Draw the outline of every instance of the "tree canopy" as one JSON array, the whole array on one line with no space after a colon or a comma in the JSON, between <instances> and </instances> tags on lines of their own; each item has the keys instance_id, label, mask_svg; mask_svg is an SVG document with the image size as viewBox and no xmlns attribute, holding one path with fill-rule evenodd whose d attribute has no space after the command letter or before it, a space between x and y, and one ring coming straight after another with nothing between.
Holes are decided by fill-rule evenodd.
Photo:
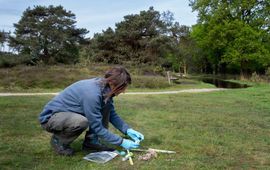
<instances>
[{"instance_id":1,"label":"tree canopy","mask_svg":"<svg viewBox=\"0 0 270 170\"><path fill-rule=\"evenodd\" d=\"M100 33L95 33L92 38L85 39L84 37L88 31L85 29L76 28L75 14L70 11L66 11L62 6L34 6L33 10L30 7L25 10L19 22L14 24L15 28L14 36L10 36L4 32L0 32L0 44L2 48L9 37L9 45L25 56L31 56L32 63L42 62L46 64L63 63L74 63L79 60L82 62L100 62L112 64L125 64L130 63L134 65L145 64L165 67L186 73L188 70L197 72L210 73L240 73L243 75L255 72L264 73L270 66L270 1L260 0L190 0L190 5L194 11L198 11L198 22L192 28L175 22L173 14L169 11L161 13L152 7L137 14L131 14L124 16L123 20L115 24L115 29L110 27L105 29Z\"/></svg>"},{"instance_id":2,"label":"tree canopy","mask_svg":"<svg viewBox=\"0 0 270 170\"><path fill-rule=\"evenodd\" d=\"M43 6L35 6L32 10L30 7L25 10L21 18L18 23L14 24L15 28L15 36L10 38L10 46L14 47L19 53L25 54L29 54L32 58L33 62L41 61L47 64L50 63L54 63L58 62L63 63L75 63L78 59L78 52L79 44L83 41L85 33L89 32L85 29L79 29L75 27L75 15L71 11L67 11L61 6L57 6L55 7L51 5L47 7Z\"/></svg>"},{"instance_id":3,"label":"tree canopy","mask_svg":"<svg viewBox=\"0 0 270 170\"><path fill-rule=\"evenodd\" d=\"M9 42L8 41L9 36L10 32L7 32L3 30L1 31L0 32L0 52L2 52L5 46L5 43Z\"/></svg>"},{"instance_id":4,"label":"tree canopy","mask_svg":"<svg viewBox=\"0 0 270 170\"><path fill-rule=\"evenodd\" d=\"M206 58L207 62L211 64L211 68L214 73L222 72L231 67L238 68L242 74L264 69L270 64L269 31L270 2L263 0L246 0L242 1L238 0L234 1L212 0L191 0L190 3L194 11L198 11L198 23L193 28L192 33L192 37L196 40L198 47L202 49L203 53L201 56Z\"/></svg>"},{"instance_id":5,"label":"tree canopy","mask_svg":"<svg viewBox=\"0 0 270 170\"><path fill-rule=\"evenodd\" d=\"M116 23L115 30L109 28L102 32L94 35L89 44L85 49L85 58L89 59L96 62L117 63L123 63L144 64L163 65L169 62L170 66L174 62L180 62L182 59L179 52L179 43L184 34L185 30L176 22L174 22L173 14L169 11L162 13L158 12L152 6L146 11L142 11L138 14L125 15L123 21ZM171 61L167 61L169 57Z\"/></svg>"}]
</instances>

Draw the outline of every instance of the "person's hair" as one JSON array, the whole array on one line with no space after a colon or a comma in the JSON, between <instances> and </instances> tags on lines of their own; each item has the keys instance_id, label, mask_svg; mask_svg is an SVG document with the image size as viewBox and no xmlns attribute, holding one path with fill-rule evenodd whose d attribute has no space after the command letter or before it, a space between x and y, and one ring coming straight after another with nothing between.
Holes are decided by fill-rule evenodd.
<instances>
[{"instance_id":1,"label":"person's hair","mask_svg":"<svg viewBox=\"0 0 270 170\"><path fill-rule=\"evenodd\" d=\"M128 84L131 84L131 77L129 73L126 68L125 68L121 66L117 66L110 69L106 72L104 78L105 78L105 82L107 85L110 81L113 85L115 87L107 94L106 95L106 100L111 97L118 92L122 90L128 86Z\"/></svg>"}]
</instances>

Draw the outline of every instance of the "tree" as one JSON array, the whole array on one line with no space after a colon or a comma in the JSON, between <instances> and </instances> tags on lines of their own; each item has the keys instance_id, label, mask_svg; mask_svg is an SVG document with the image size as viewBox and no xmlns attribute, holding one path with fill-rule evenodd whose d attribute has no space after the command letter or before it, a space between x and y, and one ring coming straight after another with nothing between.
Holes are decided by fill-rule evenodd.
<instances>
[{"instance_id":1,"label":"tree","mask_svg":"<svg viewBox=\"0 0 270 170\"><path fill-rule=\"evenodd\" d=\"M259 31L244 23L240 21L235 21L226 24L225 28L227 28L230 30L236 30L232 33L234 38L228 43L223 56L222 55L221 62L238 65L240 68L240 73L242 77L245 77L247 73L251 73L255 71L260 69L261 67L266 66L269 61L270 54L261 39L262 39L262 31Z\"/></svg>"},{"instance_id":2,"label":"tree","mask_svg":"<svg viewBox=\"0 0 270 170\"><path fill-rule=\"evenodd\" d=\"M10 44L13 47L17 49L19 53L31 55L33 62L42 61L46 64L54 63L58 62L63 63L75 63L78 59L78 47L80 43L84 40L84 36L88 31L85 29L79 29L75 27L75 15L71 11L67 11L61 6L57 6L55 7L50 5L49 7L41 6L36 6L32 9L29 7L24 11L22 17L17 24L14 24L15 28L14 37L11 37Z\"/></svg>"},{"instance_id":3,"label":"tree","mask_svg":"<svg viewBox=\"0 0 270 170\"><path fill-rule=\"evenodd\" d=\"M3 30L1 31L0 32L0 52L4 50L5 44L6 42L7 44L8 40L10 32L6 32Z\"/></svg>"},{"instance_id":4,"label":"tree","mask_svg":"<svg viewBox=\"0 0 270 170\"><path fill-rule=\"evenodd\" d=\"M192 0L191 3L192 9L198 11L198 18L199 16L198 24L193 27L192 35L199 47L203 50L207 60L211 63L214 74L226 69L226 66L234 64L233 65L239 66L242 76L247 73L255 71L269 64L269 21L269 16L270 1L258 0L242 1L238 0L234 1L212 0Z\"/></svg>"},{"instance_id":5,"label":"tree","mask_svg":"<svg viewBox=\"0 0 270 170\"><path fill-rule=\"evenodd\" d=\"M108 63L119 64L121 63L121 59L119 59L119 55L117 50L117 46L120 45L117 43L116 36L114 31L110 26L108 29L104 31L100 34L95 34L91 43L90 47L93 52L94 52L92 55L93 61L98 62L103 62Z\"/></svg>"},{"instance_id":6,"label":"tree","mask_svg":"<svg viewBox=\"0 0 270 170\"><path fill-rule=\"evenodd\" d=\"M124 20L116 24L115 31L109 28L101 33L97 34L91 39L90 44L87 48L89 52L84 52L90 55L88 58L92 59L94 61L102 62L115 63L119 64L126 62L138 64L144 63L145 64L151 64L155 65L162 64L162 62L165 62L165 56L171 53L175 56L175 48L178 48L175 42L175 37L172 36L172 30L170 29L173 24L173 16L171 12L167 12L163 14L161 14L152 7L151 7L146 11L142 11L138 14L133 14L124 16Z\"/></svg>"},{"instance_id":7,"label":"tree","mask_svg":"<svg viewBox=\"0 0 270 170\"><path fill-rule=\"evenodd\" d=\"M125 51L125 55L128 60L139 63L150 63L157 60L159 56L159 50L162 50L161 43L163 43L168 39L162 35L165 29L165 25L161 18L160 12L156 11L151 7L146 11L141 11L140 14L130 15L124 16L124 20L121 22L116 24L116 29L115 31L118 38L121 39L122 45L122 49L126 49Z\"/></svg>"},{"instance_id":8,"label":"tree","mask_svg":"<svg viewBox=\"0 0 270 170\"><path fill-rule=\"evenodd\" d=\"M190 27L183 25L180 26L179 23L176 22L171 28L173 37L176 41L177 46L176 51L177 51L175 56L174 63L175 67L178 67L178 70L186 75L188 72L188 67L191 67L193 64L193 56L196 51L194 42L193 41L191 37L190 38L191 29Z\"/></svg>"}]
</instances>

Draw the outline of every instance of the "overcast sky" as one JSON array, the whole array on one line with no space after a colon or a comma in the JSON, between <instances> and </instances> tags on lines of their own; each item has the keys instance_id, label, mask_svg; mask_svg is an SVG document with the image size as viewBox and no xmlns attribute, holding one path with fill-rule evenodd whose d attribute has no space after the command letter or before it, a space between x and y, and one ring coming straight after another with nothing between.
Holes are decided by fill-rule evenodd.
<instances>
[{"instance_id":1,"label":"overcast sky","mask_svg":"<svg viewBox=\"0 0 270 170\"><path fill-rule=\"evenodd\" d=\"M175 21L179 22L182 25L186 25L190 26L196 24L196 13L193 13L189 5L189 0L0 0L0 30L10 31L14 31L13 23L17 23L21 17L22 13L26 8L30 6L31 8L35 5L42 5L46 6L51 5L62 5L66 10L70 10L76 15L77 27L80 28L85 28L90 31L88 36L92 36L94 33L101 32L109 27L115 28L115 23L122 21L125 15L133 14L137 14L143 10L148 10L150 6L153 6L156 11L163 12L168 10L175 14L174 15Z\"/></svg>"}]
</instances>

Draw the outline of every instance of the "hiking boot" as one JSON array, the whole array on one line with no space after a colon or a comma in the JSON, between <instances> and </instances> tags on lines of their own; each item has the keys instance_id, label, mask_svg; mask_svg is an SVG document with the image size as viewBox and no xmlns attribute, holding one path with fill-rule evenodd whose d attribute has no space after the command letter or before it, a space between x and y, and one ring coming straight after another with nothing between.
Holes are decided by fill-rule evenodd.
<instances>
[{"instance_id":1,"label":"hiking boot","mask_svg":"<svg viewBox=\"0 0 270 170\"><path fill-rule=\"evenodd\" d=\"M82 146L82 150L86 152L93 152L108 151L113 151L116 149L112 148L111 148L101 144L96 144L88 143L84 141Z\"/></svg>"},{"instance_id":2,"label":"hiking boot","mask_svg":"<svg viewBox=\"0 0 270 170\"><path fill-rule=\"evenodd\" d=\"M58 138L53 135L52 134L51 141L51 145L55 152L60 155L66 156L70 156L74 155L74 150L68 145L62 144L59 140Z\"/></svg>"},{"instance_id":3,"label":"hiking boot","mask_svg":"<svg viewBox=\"0 0 270 170\"><path fill-rule=\"evenodd\" d=\"M86 152L92 152L109 151L114 151L115 149L107 147L107 146L101 144L99 139L97 135L93 133L92 133L89 131L87 131L85 137L82 147L82 150Z\"/></svg>"}]
</instances>

